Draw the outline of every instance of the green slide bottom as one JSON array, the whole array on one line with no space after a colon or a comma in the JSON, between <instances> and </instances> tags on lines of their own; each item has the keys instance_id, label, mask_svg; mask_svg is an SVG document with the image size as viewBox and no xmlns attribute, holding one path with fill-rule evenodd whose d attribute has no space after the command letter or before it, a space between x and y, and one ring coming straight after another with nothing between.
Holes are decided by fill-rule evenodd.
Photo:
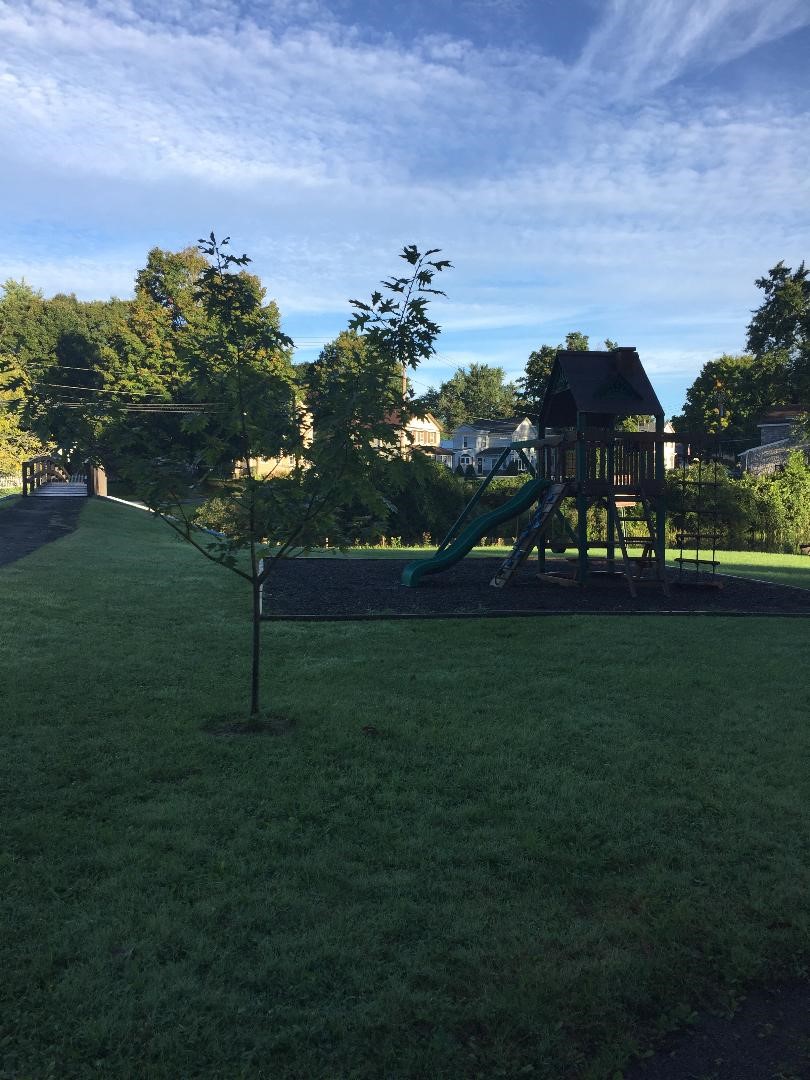
<instances>
[{"instance_id":1,"label":"green slide bottom","mask_svg":"<svg viewBox=\"0 0 810 1080\"><path fill-rule=\"evenodd\" d=\"M473 520L448 548L431 558L411 562L402 571L401 584L412 587L418 586L423 577L444 571L465 557L470 551L493 527L519 515L530 507L551 483L545 479L532 479L510 499L500 507Z\"/></svg>"}]
</instances>

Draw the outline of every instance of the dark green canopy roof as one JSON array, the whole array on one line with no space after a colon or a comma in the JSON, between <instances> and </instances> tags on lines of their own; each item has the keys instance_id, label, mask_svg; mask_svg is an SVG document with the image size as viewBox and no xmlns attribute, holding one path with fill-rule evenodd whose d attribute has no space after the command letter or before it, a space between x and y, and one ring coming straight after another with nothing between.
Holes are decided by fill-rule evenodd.
<instances>
[{"instance_id":1,"label":"dark green canopy roof","mask_svg":"<svg viewBox=\"0 0 810 1080\"><path fill-rule=\"evenodd\" d=\"M561 350L557 353L539 416L540 427L576 427L578 413L587 414L589 426L609 426L616 417L641 414L664 418L663 410L634 347L622 347L609 351L579 351Z\"/></svg>"}]
</instances>

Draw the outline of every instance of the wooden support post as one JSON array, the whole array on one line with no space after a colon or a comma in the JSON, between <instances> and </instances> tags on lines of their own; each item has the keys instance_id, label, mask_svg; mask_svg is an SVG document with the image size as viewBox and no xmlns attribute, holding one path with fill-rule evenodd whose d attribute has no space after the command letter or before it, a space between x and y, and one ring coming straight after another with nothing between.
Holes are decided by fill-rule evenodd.
<instances>
[{"instance_id":1,"label":"wooden support post","mask_svg":"<svg viewBox=\"0 0 810 1080\"><path fill-rule=\"evenodd\" d=\"M616 516L614 499L607 499L606 552L607 570L611 574L615 573L615 550L616 528ZM615 488L615 443L611 436L607 448L607 479L611 488Z\"/></svg>"},{"instance_id":2,"label":"wooden support post","mask_svg":"<svg viewBox=\"0 0 810 1080\"><path fill-rule=\"evenodd\" d=\"M666 511L664 487L665 477L664 446L664 417L656 417L656 438L654 463L655 469L655 480L658 493L655 503L656 541L656 556L658 560L661 573L665 577L666 529Z\"/></svg>"},{"instance_id":3,"label":"wooden support post","mask_svg":"<svg viewBox=\"0 0 810 1080\"><path fill-rule=\"evenodd\" d=\"M536 545L538 570L541 573L545 573L546 549L547 536L543 534Z\"/></svg>"},{"instance_id":4,"label":"wooden support post","mask_svg":"<svg viewBox=\"0 0 810 1080\"><path fill-rule=\"evenodd\" d=\"M584 413L577 412L576 476L577 486L577 525L579 562L578 579L580 585L584 585L588 575L588 561L587 510L588 504L586 492L587 466L587 445L585 436L586 418Z\"/></svg>"}]
</instances>

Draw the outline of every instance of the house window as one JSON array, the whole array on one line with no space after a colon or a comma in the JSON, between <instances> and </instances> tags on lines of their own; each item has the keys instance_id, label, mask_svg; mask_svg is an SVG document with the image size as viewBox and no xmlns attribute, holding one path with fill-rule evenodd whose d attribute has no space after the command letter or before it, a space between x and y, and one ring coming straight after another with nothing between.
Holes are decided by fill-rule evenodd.
<instances>
[{"instance_id":1,"label":"house window","mask_svg":"<svg viewBox=\"0 0 810 1080\"><path fill-rule=\"evenodd\" d=\"M464 449L468 448L468 438L467 436L463 436L462 443L462 445Z\"/></svg>"}]
</instances>

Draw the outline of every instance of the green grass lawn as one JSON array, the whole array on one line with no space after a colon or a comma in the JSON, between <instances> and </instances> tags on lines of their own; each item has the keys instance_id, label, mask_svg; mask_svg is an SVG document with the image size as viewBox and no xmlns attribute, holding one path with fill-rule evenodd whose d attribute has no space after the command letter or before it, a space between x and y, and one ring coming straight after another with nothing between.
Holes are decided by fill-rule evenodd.
<instances>
[{"instance_id":1,"label":"green grass lawn","mask_svg":"<svg viewBox=\"0 0 810 1080\"><path fill-rule=\"evenodd\" d=\"M752 983L806 976L810 942L809 622L791 619L583 618L264 625L264 672L268 702L294 722L285 736L214 736L204 728L243 715L248 692L248 594L241 581L200 559L151 516L114 504L89 502L75 533L0 571L0 636L3 925L0 952L0 1078L317 1078L606 1077L700 1008L730 1009Z\"/></svg>"}]
</instances>

